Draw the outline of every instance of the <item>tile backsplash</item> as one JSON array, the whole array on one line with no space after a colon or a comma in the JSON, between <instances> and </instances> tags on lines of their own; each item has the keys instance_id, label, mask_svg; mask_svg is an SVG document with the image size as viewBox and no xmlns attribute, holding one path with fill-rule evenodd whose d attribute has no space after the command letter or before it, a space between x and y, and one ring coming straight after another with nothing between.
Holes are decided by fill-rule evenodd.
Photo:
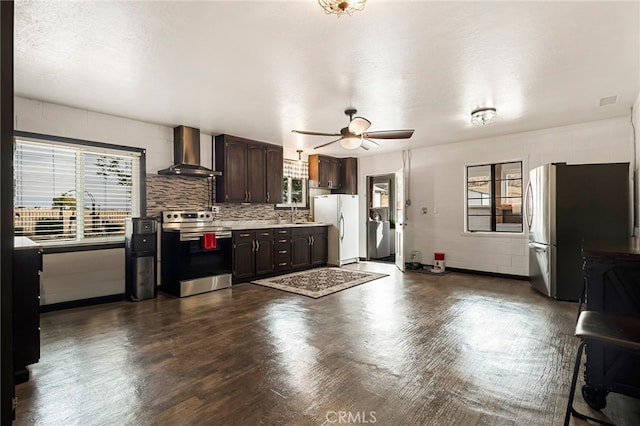
<instances>
[{"instance_id":1,"label":"tile backsplash","mask_svg":"<svg viewBox=\"0 0 640 426\"><path fill-rule=\"evenodd\" d=\"M215 182L202 178L182 176L168 176L148 174L146 177L147 195L146 201L147 205L147 216L158 217L163 210L205 210L210 206L211 200L215 200ZM274 205L266 204L247 204L225 203L213 204L220 207L220 213L216 215L216 220L275 220L280 216L288 220L290 219L290 211L284 210L275 210ZM295 221L302 221L307 220L311 210L300 210L295 213Z\"/></svg>"}]
</instances>

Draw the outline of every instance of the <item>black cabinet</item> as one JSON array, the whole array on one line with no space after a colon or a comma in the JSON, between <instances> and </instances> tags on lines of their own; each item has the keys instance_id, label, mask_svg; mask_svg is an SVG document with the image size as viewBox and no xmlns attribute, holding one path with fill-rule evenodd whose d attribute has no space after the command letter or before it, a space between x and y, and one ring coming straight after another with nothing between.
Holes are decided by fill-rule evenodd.
<instances>
[{"instance_id":1,"label":"black cabinet","mask_svg":"<svg viewBox=\"0 0 640 426\"><path fill-rule=\"evenodd\" d=\"M610 314L640 317L640 242L637 238L624 241L601 243L587 243L584 252L584 269L586 292L586 310L605 312ZM640 355L631 353L623 353L619 350L596 342L590 342L586 347L586 358L585 375L587 403L596 405L605 398L608 392L622 393L636 398L640 397Z\"/></svg>"},{"instance_id":2,"label":"black cabinet","mask_svg":"<svg viewBox=\"0 0 640 426\"><path fill-rule=\"evenodd\" d=\"M267 203L274 204L282 202L283 156L283 147L228 135L217 135L215 139L215 162L216 170L221 171L223 175L215 177L216 195L216 202L220 203L224 202L241 203L249 202L254 203Z\"/></svg>"},{"instance_id":3,"label":"black cabinet","mask_svg":"<svg viewBox=\"0 0 640 426\"><path fill-rule=\"evenodd\" d=\"M13 356L15 383L21 383L29 380L28 365L38 362L40 357L40 328L39 324L40 290L40 271L42 271L42 253L38 248L30 249L14 249L13 270L14 268L13 287Z\"/></svg>"},{"instance_id":4,"label":"black cabinet","mask_svg":"<svg viewBox=\"0 0 640 426\"><path fill-rule=\"evenodd\" d=\"M233 278L234 282L238 282L252 278L256 276L270 273L274 271L274 242L272 229L265 230L233 231Z\"/></svg>"}]
</instances>

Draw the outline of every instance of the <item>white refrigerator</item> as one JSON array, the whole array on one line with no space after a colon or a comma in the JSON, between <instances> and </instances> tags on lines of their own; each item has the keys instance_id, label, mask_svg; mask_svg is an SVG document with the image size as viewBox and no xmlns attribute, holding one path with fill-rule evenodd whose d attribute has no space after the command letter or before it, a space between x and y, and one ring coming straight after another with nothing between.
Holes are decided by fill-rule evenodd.
<instances>
[{"instance_id":1,"label":"white refrigerator","mask_svg":"<svg viewBox=\"0 0 640 426\"><path fill-rule=\"evenodd\" d=\"M359 258L358 241L359 233L358 224L358 195L350 195L332 194L330 195L322 195L314 197L313 213L314 221L328 224L328 264L332 265L341 266L349 263L358 262Z\"/></svg>"}]
</instances>

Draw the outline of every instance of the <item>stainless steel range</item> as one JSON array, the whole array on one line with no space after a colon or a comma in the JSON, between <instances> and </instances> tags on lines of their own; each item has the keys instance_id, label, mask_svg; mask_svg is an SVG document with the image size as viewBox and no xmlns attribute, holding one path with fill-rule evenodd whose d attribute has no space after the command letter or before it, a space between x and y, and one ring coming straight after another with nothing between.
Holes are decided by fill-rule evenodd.
<instances>
[{"instance_id":1,"label":"stainless steel range","mask_svg":"<svg viewBox=\"0 0 640 426\"><path fill-rule=\"evenodd\" d=\"M209 211L164 211L162 215L161 262L162 290L180 297L188 296L229 287L231 283L232 261L232 233L230 228L213 225L214 214Z\"/></svg>"}]
</instances>

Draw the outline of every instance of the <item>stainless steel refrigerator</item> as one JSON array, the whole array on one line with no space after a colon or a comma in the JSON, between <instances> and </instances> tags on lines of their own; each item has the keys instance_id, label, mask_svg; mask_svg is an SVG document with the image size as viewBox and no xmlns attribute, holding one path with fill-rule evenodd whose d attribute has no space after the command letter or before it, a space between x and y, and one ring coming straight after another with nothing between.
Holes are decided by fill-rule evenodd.
<instances>
[{"instance_id":1,"label":"stainless steel refrigerator","mask_svg":"<svg viewBox=\"0 0 640 426\"><path fill-rule=\"evenodd\" d=\"M330 195L323 195L314 197L314 221L329 224L328 231L328 264L340 266L349 263L357 262L359 260L358 239L358 195L344 195L332 194Z\"/></svg>"},{"instance_id":2,"label":"stainless steel refrigerator","mask_svg":"<svg viewBox=\"0 0 640 426\"><path fill-rule=\"evenodd\" d=\"M623 238L631 236L630 213L630 186L629 163L567 165L560 163L541 166L530 171L528 187L525 191L525 214L529 251L529 276L532 287L548 296L561 300L578 301L583 291L582 246L584 240Z\"/></svg>"}]
</instances>

